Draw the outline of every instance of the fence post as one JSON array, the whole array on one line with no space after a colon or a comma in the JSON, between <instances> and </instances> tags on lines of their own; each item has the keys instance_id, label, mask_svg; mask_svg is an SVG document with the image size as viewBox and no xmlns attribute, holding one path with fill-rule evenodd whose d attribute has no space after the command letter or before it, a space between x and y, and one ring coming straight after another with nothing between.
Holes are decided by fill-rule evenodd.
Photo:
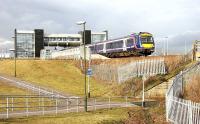
<instances>
[{"instance_id":1,"label":"fence post","mask_svg":"<svg viewBox=\"0 0 200 124\"><path fill-rule=\"evenodd\" d=\"M12 96L12 111L14 110L13 106L14 108L13 104L14 98Z\"/></svg>"},{"instance_id":2,"label":"fence post","mask_svg":"<svg viewBox=\"0 0 200 124\"><path fill-rule=\"evenodd\" d=\"M128 105L127 100L127 96L125 97L126 101L126 108Z\"/></svg>"},{"instance_id":3,"label":"fence post","mask_svg":"<svg viewBox=\"0 0 200 124\"><path fill-rule=\"evenodd\" d=\"M192 103L193 102L189 101L189 124L193 124L192 117L193 119L192 114Z\"/></svg>"},{"instance_id":4,"label":"fence post","mask_svg":"<svg viewBox=\"0 0 200 124\"><path fill-rule=\"evenodd\" d=\"M96 110L96 97L94 102L95 102L94 106L95 104L95 112Z\"/></svg>"},{"instance_id":5,"label":"fence post","mask_svg":"<svg viewBox=\"0 0 200 124\"><path fill-rule=\"evenodd\" d=\"M42 108L43 112L43 116L44 114L44 97L42 97L42 102L43 110Z\"/></svg>"},{"instance_id":6,"label":"fence post","mask_svg":"<svg viewBox=\"0 0 200 124\"><path fill-rule=\"evenodd\" d=\"M9 98L8 97L6 98L7 102L7 108L6 106L7 110L7 119L9 116L9 100L8 102Z\"/></svg>"},{"instance_id":7,"label":"fence post","mask_svg":"<svg viewBox=\"0 0 200 124\"><path fill-rule=\"evenodd\" d=\"M79 112L79 102L78 104L79 101L77 97L77 112Z\"/></svg>"},{"instance_id":8,"label":"fence post","mask_svg":"<svg viewBox=\"0 0 200 124\"><path fill-rule=\"evenodd\" d=\"M168 99L167 92L165 98L167 99L165 100L166 104L166 122L168 122Z\"/></svg>"},{"instance_id":9,"label":"fence post","mask_svg":"<svg viewBox=\"0 0 200 124\"><path fill-rule=\"evenodd\" d=\"M39 92L38 94L39 94L40 97L40 85L39 87L38 93Z\"/></svg>"},{"instance_id":10,"label":"fence post","mask_svg":"<svg viewBox=\"0 0 200 124\"><path fill-rule=\"evenodd\" d=\"M29 111L28 106L29 108L28 103L28 99L26 95L26 116L28 117L29 112L27 111Z\"/></svg>"},{"instance_id":11,"label":"fence post","mask_svg":"<svg viewBox=\"0 0 200 124\"><path fill-rule=\"evenodd\" d=\"M38 92L39 96L38 99L39 101L39 108L41 111L40 99L40 85L39 88Z\"/></svg>"},{"instance_id":12,"label":"fence post","mask_svg":"<svg viewBox=\"0 0 200 124\"><path fill-rule=\"evenodd\" d=\"M110 96L109 98L109 110L111 106L110 103Z\"/></svg>"},{"instance_id":13,"label":"fence post","mask_svg":"<svg viewBox=\"0 0 200 124\"><path fill-rule=\"evenodd\" d=\"M69 102L68 104L69 101L67 97L67 114L69 111Z\"/></svg>"},{"instance_id":14,"label":"fence post","mask_svg":"<svg viewBox=\"0 0 200 124\"><path fill-rule=\"evenodd\" d=\"M57 108L58 110L57 106L57 101L58 103L57 98L56 96L56 116L58 111Z\"/></svg>"},{"instance_id":15,"label":"fence post","mask_svg":"<svg viewBox=\"0 0 200 124\"><path fill-rule=\"evenodd\" d=\"M182 84L181 89L182 87L181 92L182 94L181 95L185 94L184 93L184 81L183 72L181 70L181 79L182 77L181 82L181 86Z\"/></svg>"}]
</instances>

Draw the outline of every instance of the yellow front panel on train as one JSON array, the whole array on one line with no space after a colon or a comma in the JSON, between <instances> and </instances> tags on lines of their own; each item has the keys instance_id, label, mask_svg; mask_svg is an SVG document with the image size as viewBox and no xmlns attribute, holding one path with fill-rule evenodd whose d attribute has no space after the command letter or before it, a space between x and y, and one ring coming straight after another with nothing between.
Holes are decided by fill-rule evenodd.
<instances>
[{"instance_id":1,"label":"yellow front panel on train","mask_svg":"<svg viewBox=\"0 0 200 124\"><path fill-rule=\"evenodd\" d=\"M142 47L147 48L151 48L155 46L152 44L142 44Z\"/></svg>"}]
</instances>

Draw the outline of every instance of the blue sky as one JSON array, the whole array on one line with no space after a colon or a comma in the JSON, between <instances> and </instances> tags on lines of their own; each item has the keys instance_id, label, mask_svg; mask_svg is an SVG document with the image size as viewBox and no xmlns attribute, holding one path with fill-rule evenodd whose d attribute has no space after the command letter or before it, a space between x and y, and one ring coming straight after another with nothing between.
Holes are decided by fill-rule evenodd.
<instances>
[{"instance_id":1,"label":"blue sky","mask_svg":"<svg viewBox=\"0 0 200 124\"><path fill-rule=\"evenodd\" d=\"M108 30L110 37L115 38L130 34L132 32L148 31L154 35L157 45L158 50L160 50L166 40L167 39L163 37L168 37L169 45L169 51L179 53L183 53L186 43L188 51L190 48L193 40L197 40L200 39L200 15L200 1L198 0L136 0L64 0L0 0L0 21L1 19L0 28L0 48L5 47L12 47L12 41L11 43L14 28L21 29L31 30L37 28L44 28L46 33L77 33L81 28L74 23L81 20L87 21L86 28L95 31L99 31Z\"/></svg>"}]
</instances>

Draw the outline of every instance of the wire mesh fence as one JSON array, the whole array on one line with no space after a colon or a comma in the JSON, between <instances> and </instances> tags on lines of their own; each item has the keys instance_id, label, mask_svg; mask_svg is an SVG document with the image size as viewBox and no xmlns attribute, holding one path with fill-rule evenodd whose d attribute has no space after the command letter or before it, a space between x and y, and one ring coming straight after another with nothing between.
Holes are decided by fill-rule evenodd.
<instances>
[{"instance_id":1,"label":"wire mesh fence","mask_svg":"<svg viewBox=\"0 0 200 124\"><path fill-rule=\"evenodd\" d=\"M93 72L93 76L98 79L103 80L114 82L122 83L123 82L131 78L146 75L152 76L158 74L165 74L166 72L164 58L160 59L144 60L140 60L126 64L120 65L119 66L115 65L92 65Z\"/></svg>"},{"instance_id":2,"label":"wire mesh fence","mask_svg":"<svg viewBox=\"0 0 200 124\"><path fill-rule=\"evenodd\" d=\"M171 86L166 94L166 120L177 124L199 124L200 122L200 104L198 103L193 102L189 100L182 99L181 96L183 95L184 91L184 75L194 68L196 68L200 63L198 63L190 68L178 74L173 81L172 86Z\"/></svg>"}]
</instances>

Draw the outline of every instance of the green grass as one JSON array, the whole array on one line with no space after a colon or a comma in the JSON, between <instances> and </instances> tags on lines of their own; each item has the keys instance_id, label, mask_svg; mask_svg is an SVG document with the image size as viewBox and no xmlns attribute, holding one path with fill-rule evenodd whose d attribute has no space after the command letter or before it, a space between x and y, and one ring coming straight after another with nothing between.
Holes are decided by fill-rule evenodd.
<instances>
[{"instance_id":1,"label":"green grass","mask_svg":"<svg viewBox=\"0 0 200 124\"><path fill-rule=\"evenodd\" d=\"M94 112L88 112L72 113L62 114L55 116L57 115L41 116L36 116L20 118L3 120L0 120L0 124L11 124L9 123L16 124L95 124L106 123L104 124L113 123L113 124L120 123L123 121L121 120L127 119L128 115L127 113L129 110L129 108L116 108L114 109L105 110L107 109L98 110Z\"/></svg>"},{"instance_id":2,"label":"green grass","mask_svg":"<svg viewBox=\"0 0 200 124\"><path fill-rule=\"evenodd\" d=\"M73 61L61 60L49 60L45 61L39 60L17 60L17 77L24 80L29 81L35 84L46 87L54 89L61 92L76 95L80 95L81 97L84 93L84 76L81 72L80 69L76 67L74 62ZM93 79L90 80L91 84L91 95L93 96L112 95L111 88L112 86L105 83L98 82ZM4 61L0 61L1 68L0 69L0 73L4 74L11 75L13 76L14 68L14 61L12 60L2 60Z\"/></svg>"}]
</instances>

